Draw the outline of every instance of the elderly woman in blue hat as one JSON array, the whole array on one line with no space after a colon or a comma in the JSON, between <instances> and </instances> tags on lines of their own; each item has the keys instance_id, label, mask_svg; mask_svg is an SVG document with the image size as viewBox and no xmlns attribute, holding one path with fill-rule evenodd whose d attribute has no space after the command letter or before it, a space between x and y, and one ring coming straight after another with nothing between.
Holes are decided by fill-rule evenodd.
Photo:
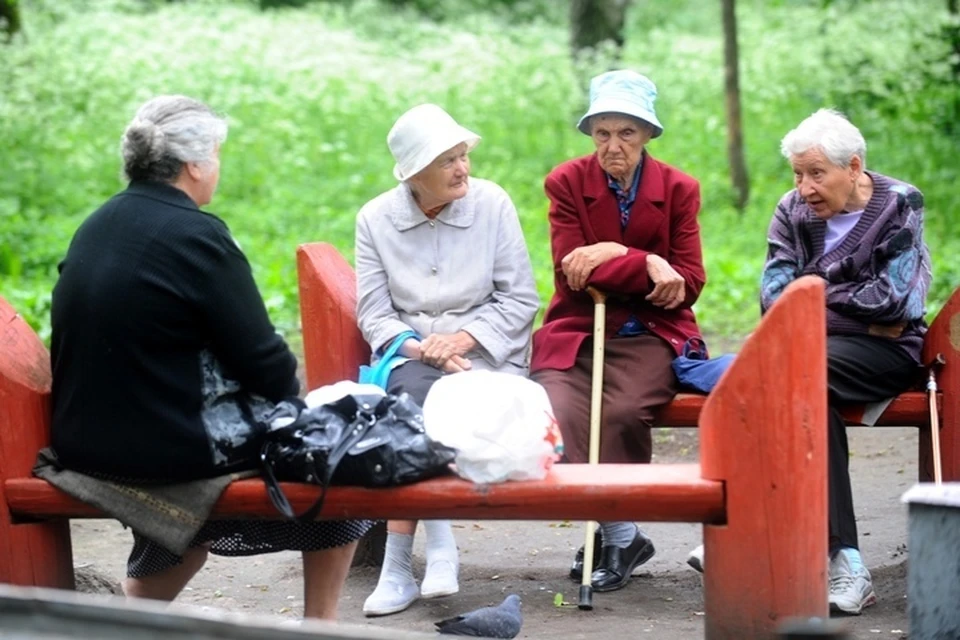
<instances>
[{"instance_id":1,"label":"elderly woman in blue hat","mask_svg":"<svg viewBox=\"0 0 960 640\"><path fill-rule=\"evenodd\" d=\"M534 334L531 367L532 377L546 388L562 433L567 459L576 463L588 462L591 382L593 301L586 291L588 285L608 293L600 463L650 463L652 452L651 428L655 425L659 409L673 399L678 387L671 364L688 340L701 337L692 308L705 283L699 228L700 191L697 180L651 156L645 146L665 131L655 112L656 86L646 76L625 69L597 75L590 83L590 107L578 123L578 130L592 138L596 152L558 165L545 179L555 276L555 291L540 329ZM654 555L653 543L633 522L601 522L592 582L595 591L611 591L624 587L632 571ZM583 548L575 558L570 577L581 580Z\"/></svg>"},{"instance_id":2,"label":"elderly woman in blue hat","mask_svg":"<svg viewBox=\"0 0 960 640\"><path fill-rule=\"evenodd\" d=\"M408 392L421 406L432 384L448 373L480 369L524 375L527 371L532 326L539 304L531 264L515 207L506 192L495 183L471 177L469 153L481 138L460 125L439 106L424 103L405 112L391 128L386 142L396 162L394 176L400 184L367 203L357 216L355 257L358 293L358 324L373 353L380 354L397 341L400 355L389 375L388 393ZM426 521L426 572L419 588L412 573L411 558L416 521L389 521L385 557L378 585L363 606L368 617L403 611L419 597L433 598L458 592L458 553L449 521Z\"/></svg>"}]
</instances>

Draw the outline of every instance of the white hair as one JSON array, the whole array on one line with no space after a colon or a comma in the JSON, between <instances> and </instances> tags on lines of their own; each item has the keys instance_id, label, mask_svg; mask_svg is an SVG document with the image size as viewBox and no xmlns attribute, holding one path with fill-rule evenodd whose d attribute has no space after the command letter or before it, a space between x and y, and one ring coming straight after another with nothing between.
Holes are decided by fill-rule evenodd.
<instances>
[{"instance_id":1,"label":"white hair","mask_svg":"<svg viewBox=\"0 0 960 640\"><path fill-rule=\"evenodd\" d=\"M781 140L781 152L788 160L793 156L802 154L814 148L819 148L831 163L840 167L848 167L853 157L859 156L862 167L866 168L866 143L860 131L841 112L831 109L820 109L805 119Z\"/></svg>"},{"instance_id":2,"label":"white hair","mask_svg":"<svg viewBox=\"0 0 960 640\"><path fill-rule=\"evenodd\" d=\"M122 136L121 151L124 163L124 172L129 180L135 179L171 182L178 177L185 162L204 164L211 162L219 145L227 139L227 122L201 102L182 95L167 95L153 98L140 107Z\"/></svg>"}]
</instances>

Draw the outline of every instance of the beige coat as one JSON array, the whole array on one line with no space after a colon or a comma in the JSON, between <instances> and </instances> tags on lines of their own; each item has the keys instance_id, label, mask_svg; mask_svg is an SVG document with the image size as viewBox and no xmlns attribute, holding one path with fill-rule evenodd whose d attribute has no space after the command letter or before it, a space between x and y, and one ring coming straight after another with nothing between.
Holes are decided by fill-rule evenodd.
<instances>
[{"instance_id":1,"label":"beige coat","mask_svg":"<svg viewBox=\"0 0 960 640\"><path fill-rule=\"evenodd\" d=\"M374 351L385 346L402 331L413 330L424 338L432 333L454 333L463 329L472 335L481 347L467 355L476 368L522 373L527 367L532 326L539 304L531 265L515 207L506 192L493 182L470 177L468 195L446 206L434 220L429 220L418 207L407 185L403 183L368 202L357 216L355 256L358 292L357 321L364 337Z\"/></svg>"}]
</instances>

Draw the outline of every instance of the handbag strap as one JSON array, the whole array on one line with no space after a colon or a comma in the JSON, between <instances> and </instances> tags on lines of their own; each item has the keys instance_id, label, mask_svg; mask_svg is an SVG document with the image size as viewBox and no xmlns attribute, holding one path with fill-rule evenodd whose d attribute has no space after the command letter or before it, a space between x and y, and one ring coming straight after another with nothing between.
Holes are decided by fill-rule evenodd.
<instances>
[{"instance_id":1,"label":"handbag strap","mask_svg":"<svg viewBox=\"0 0 960 640\"><path fill-rule=\"evenodd\" d=\"M276 509L288 519L294 519L301 523L313 521L323 508L327 492L338 465L352 447L363 439L377 422L377 416L373 413L360 409L349 430L327 457L326 474L318 473L316 460L311 460L314 474L321 486L321 494L311 507L298 517L294 511L278 482L269 461L270 444L266 444L261 454L265 474L264 479L270 499Z\"/></svg>"},{"instance_id":2,"label":"handbag strap","mask_svg":"<svg viewBox=\"0 0 960 640\"><path fill-rule=\"evenodd\" d=\"M387 348L386 348L381 356L380 361L386 362L395 356L406 340L411 338L419 340L420 338L419 334L411 330L403 332L396 336Z\"/></svg>"}]
</instances>

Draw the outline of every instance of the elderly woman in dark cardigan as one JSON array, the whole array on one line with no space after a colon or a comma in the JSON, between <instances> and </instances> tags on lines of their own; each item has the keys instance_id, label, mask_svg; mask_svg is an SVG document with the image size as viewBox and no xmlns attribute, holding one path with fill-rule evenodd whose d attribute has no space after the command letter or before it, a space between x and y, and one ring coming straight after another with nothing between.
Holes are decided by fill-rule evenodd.
<instances>
[{"instance_id":1,"label":"elderly woman in dark cardigan","mask_svg":"<svg viewBox=\"0 0 960 640\"><path fill-rule=\"evenodd\" d=\"M792 166L796 186L780 200L768 231L768 254L761 281L761 310L767 311L791 281L803 275L819 275L826 283L829 426L828 460L829 474L829 601L832 610L856 615L876 601L871 578L860 556L848 464L848 447L845 424L838 408L844 403L864 403L883 400L905 391L916 381L925 331L925 300L932 277L929 253L923 238L923 196L915 186L866 169L866 144L859 130L838 112L823 109L812 114L784 137L781 150Z\"/></svg>"},{"instance_id":2,"label":"elderly woman in dark cardigan","mask_svg":"<svg viewBox=\"0 0 960 640\"><path fill-rule=\"evenodd\" d=\"M653 158L646 150L647 143L664 132L653 107L657 89L648 78L628 70L605 72L592 80L590 106L577 128L592 138L597 152L561 164L546 177L545 190L550 202L549 215L556 290L546 312L542 328L534 334L531 377L546 388L563 436L566 456L570 462L587 462L592 359L593 301L584 288L592 286L609 293L600 462L605 463L650 463L652 452L651 431L660 408L672 400L678 388L671 364L688 339L700 337L692 308L705 282L697 215L701 206L698 181L676 168ZM654 555L653 543L633 522L601 522L601 548L591 579L595 591L611 591L625 586L633 570ZM582 571L582 548L574 561L570 577L580 581Z\"/></svg>"},{"instance_id":3,"label":"elderly woman in dark cardigan","mask_svg":"<svg viewBox=\"0 0 960 640\"><path fill-rule=\"evenodd\" d=\"M62 262L52 301L52 444L61 464L67 469L125 484L165 485L224 476L235 469L256 468L256 449L245 446L251 427L243 415L264 416L272 404L298 392L295 357L271 324L245 255L221 219L200 209L211 201L220 176L219 150L227 135L227 123L201 103L183 96L161 96L142 105L122 137L122 153L129 186L88 217L77 231ZM211 521L203 525L181 556L155 541L157 530L135 530L123 590L130 597L172 600L203 565L208 554L245 555L283 550L302 551L306 616L333 619L356 544L371 524L364 521L295 523L291 522ZM149 495L149 486L136 493Z\"/></svg>"}]
</instances>

